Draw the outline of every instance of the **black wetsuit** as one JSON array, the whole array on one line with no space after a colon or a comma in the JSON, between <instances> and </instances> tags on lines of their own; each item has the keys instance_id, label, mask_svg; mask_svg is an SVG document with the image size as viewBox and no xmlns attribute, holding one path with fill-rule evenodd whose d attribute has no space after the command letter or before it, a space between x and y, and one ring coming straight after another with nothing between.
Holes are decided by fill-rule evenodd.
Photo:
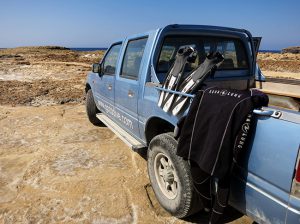
<instances>
[{"instance_id":1,"label":"black wetsuit","mask_svg":"<svg viewBox=\"0 0 300 224\"><path fill-rule=\"evenodd\" d=\"M212 223L215 223L218 218L223 212L227 204L230 179L230 172L233 160L239 150L244 146L251 118L251 113L254 108L264 106L268 104L268 96L259 91L255 90L247 91L227 89L222 89L215 87L210 87L197 93L192 103L188 114L183 124L180 134L177 152L178 155L191 161L192 173L194 184L200 194L205 207L213 207ZM211 177L218 178L218 187L217 196L213 206L211 200Z\"/></svg>"}]
</instances>

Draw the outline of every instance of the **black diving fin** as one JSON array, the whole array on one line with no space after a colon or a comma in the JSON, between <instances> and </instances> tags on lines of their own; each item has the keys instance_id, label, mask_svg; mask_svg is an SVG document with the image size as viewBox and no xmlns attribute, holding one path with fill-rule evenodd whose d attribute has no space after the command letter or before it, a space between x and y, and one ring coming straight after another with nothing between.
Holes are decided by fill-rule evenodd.
<instances>
[{"instance_id":1,"label":"black diving fin","mask_svg":"<svg viewBox=\"0 0 300 224\"><path fill-rule=\"evenodd\" d=\"M184 70L186 63L190 60L194 59L194 53L196 52L194 48L190 46L185 46L187 47L182 47L177 51L175 60L171 67L166 75L166 78L162 87L163 88L170 90L175 90L178 86L181 80L182 74ZM161 91L160 96L158 103L158 107L159 106L164 109L163 110L167 112L171 106L172 102L174 98L174 95L164 91Z\"/></svg>"},{"instance_id":2,"label":"black diving fin","mask_svg":"<svg viewBox=\"0 0 300 224\"><path fill-rule=\"evenodd\" d=\"M180 85L176 91L188 94L193 94L205 80L211 73L212 72L214 72L217 67L219 67L224 60L224 56L221 53L217 52L212 52L214 53L209 53L203 63L202 63L185 78ZM172 114L175 115L182 111L183 107L184 109L187 104L188 100L188 98L180 95L176 97L172 106Z\"/></svg>"}]
</instances>

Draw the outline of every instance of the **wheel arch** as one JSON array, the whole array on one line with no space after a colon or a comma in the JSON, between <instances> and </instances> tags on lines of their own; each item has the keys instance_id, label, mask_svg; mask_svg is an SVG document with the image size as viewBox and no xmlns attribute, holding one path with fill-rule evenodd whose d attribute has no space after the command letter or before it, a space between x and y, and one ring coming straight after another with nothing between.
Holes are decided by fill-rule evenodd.
<instances>
[{"instance_id":1,"label":"wheel arch","mask_svg":"<svg viewBox=\"0 0 300 224\"><path fill-rule=\"evenodd\" d=\"M160 134L169 132L173 132L175 127L172 123L166 120L159 117L152 117L148 119L148 120L145 127L145 136L147 144L148 146L150 142L155 136L156 136Z\"/></svg>"}]
</instances>

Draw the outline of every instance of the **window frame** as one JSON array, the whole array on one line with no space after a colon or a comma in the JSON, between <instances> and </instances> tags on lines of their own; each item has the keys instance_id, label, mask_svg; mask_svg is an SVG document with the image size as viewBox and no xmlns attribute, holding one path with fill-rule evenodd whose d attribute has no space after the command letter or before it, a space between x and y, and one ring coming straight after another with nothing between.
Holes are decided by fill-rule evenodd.
<instances>
[{"instance_id":1,"label":"window frame","mask_svg":"<svg viewBox=\"0 0 300 224\"><path fill-rule=\"evenodd\" d=\"M101 62L101 75L115 76L117 71L117 67L119 58L121 54L122 48L122 42L117 42L113 44L112 44L107 51ZM120 45L120 49L118 55L116 65L115 72L114 74L104 73L104 64L107 57L109 53L113 47L118 46L116 45Z\"/></svg>"},{"instance_id":2,"label":"window frame","mask_svg":"<svg viewBox=\"0 0 300 224\"><path fill-rule=\"evenodd\" d=\"M147 35L139 37L136 38L128 39L125 50L124 51L121 65L120 70L119 77L121 78L133 80L139 80L139 72L137 76L138 77L134 77L126 75L122 75L123 68L126 52L127 54L127 50L130 42L143 39L146 39L146 44L144 49L145 51L146 45L147 45L149 36ZM140 66L139 69L140 70L142 62L144 55L144 51L143 53Z\"/></svg>"}]
</instances>

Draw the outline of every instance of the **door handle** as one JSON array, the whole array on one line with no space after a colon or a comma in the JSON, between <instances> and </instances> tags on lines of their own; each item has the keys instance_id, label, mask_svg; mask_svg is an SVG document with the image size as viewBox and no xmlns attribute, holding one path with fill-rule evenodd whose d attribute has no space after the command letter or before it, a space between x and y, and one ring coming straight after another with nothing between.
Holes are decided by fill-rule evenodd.
<instances>
[{"instance_id":1,"label":"door handle","mask_svg":"<svg viewBox=\"0 0 300 224\"><path fill-rule=\"evenodd\" d=\"M128 97L132 98L134 96L134 92L130 90L128 92Z\"/></svg>"},{"instance_id":2,"label":"door handle","mask_svg":"<svg viewBox=\"0 0 300 224\"><path fill-rule=\"evenodd\" d=\"M108 90L112 90L112 84L108 84L107 86Z\"/></svg>"},{"instance_id":3,"label":"door handle","mask_svg":"<svg viewBox=\"0 0 300 224\"><path fill-rule=\"evenodd\" d=\"M280 111L267 110L259 109L254 109L253 112L254 114L262 116L267 116L271 117L278 118L282 115L282 112Z\"/></svg>"}]
</instances>

